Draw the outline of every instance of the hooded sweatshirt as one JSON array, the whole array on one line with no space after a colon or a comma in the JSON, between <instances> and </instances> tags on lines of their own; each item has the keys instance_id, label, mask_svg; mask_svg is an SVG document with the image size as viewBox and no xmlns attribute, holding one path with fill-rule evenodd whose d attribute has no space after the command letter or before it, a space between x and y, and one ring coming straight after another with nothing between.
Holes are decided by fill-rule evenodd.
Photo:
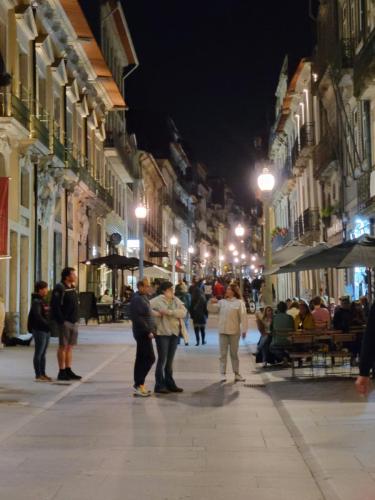
<instances>
[{"instance_id":1,"label":"hooded sweatshirt","mask_svg":"<svg viewBox=\"0 0 375 500\"><path fill-rule=\"evenodd\" d=\"M168 301L165 296L162 294L150 300L151 309L158 312L162 310L167 310L168 314L161 317L156 317L157 336L170 336L174 335L179 336L180 330L180 320L186 318L187 311L183 303L175 296L172 301Z\"/></svg>"}]
</instances>

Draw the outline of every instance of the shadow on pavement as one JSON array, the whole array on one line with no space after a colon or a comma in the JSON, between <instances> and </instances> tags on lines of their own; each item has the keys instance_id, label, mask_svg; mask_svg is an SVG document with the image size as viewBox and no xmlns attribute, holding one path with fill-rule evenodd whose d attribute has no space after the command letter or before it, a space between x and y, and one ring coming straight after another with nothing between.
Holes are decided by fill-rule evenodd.
<instances>
[{"instance_id":1,"label":"shadow on pavement","mask_svg":"<svg viewBox=\"0 0 375 500\"><path fill-rule=\"evenodd\" d=\"M233 393L233 384L224 384L220 382L216 382L207 386L206 386L201 389L190 394L185 399L174 395L168 397L169 400L175 400L188 406L205 407L219 407L229 405L235 401L239 396L239 391L237 390Z\"/></svg>"}]
</instances>

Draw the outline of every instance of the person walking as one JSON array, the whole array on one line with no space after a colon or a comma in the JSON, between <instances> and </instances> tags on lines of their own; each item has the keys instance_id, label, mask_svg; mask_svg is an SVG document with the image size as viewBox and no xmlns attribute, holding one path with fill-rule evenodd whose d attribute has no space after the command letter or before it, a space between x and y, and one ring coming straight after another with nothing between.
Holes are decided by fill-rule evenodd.
<instances>
[{"instance_id":1,"label":"person walking","mask_svg":"<svg viewBox=\"0 0 375 500\"><path fill-rule=\"evenodd\" d=\"M73 347L77 344L78 334L79 308L78 298L75 286L77 278L75 269L71 267L67 267L63 269L61 276L61 282L56 285L53 291L51 301L51 317L53 328L59 338L59 347L57 353L59 371L57 379L60 381L79 380L83 378L72 371L72 355Z\"/></svg>"},{"instance_id":2,"label":"person walking","mask_svg":"<svg viewBox=\"0 0 375 500\"><path fill-rule=\"evenodd\" d=\"M130 316L132 324L133 335L137 345L136 356L134 368L134 395L143 397L147 397L151 395L151 391L147 390L145 384L145 380L151 368L155 361L155 356L152 341L156 332L156 325L152 313L148 296L152 290L148 280L145 278L137 283L137 291L133 296L130 303Z\"/></svg>"},{"instance_id":3,"label":"person walking","mask_svg":"<svg viewBox=\"0 0 375 500\"><path fill-rule=\"evenodd\" d=\"M174 295L173 284L169 281L161 283L159 290L160 294L151 300L150 304L153 314L156 319L156 342L158 357L155 374L155 393L164 394L171 392L183 392L183 389L176 385L173 375L173 363L178 343L178 339L181 329L181 322L185 317L187 312L185 307L181 301Z\"/></svg>"},{"instance_id":4,"label":"person walking","mask_svg":"<svg viewBox=\"0 0 375 500\"><path fill-rule=\"evenodd\" d=\"M271 306L266 306L262 316L258 316L257 320L257 324L258 330L261 336L258 342L257 347L257 363L260 358L265 368L270 358L270 354L269 349L272 338L273 320L273 310Z\"/></svg>"},{"instance_id":5,"label":"person walking","mask_svg":"<svg viewBox=\"0 0 375 500\"><path fill-rule=\"evenodd\" d=\"M52 378L46 375L46 354L50 338L50 327L48 321L49 311L49 307L45 299L48 293L48 284L43 281L38 281L35 285L35 293L32 294L31 306L28 317L28 330L33 336L35 347L33 362L36 382L51 382Z\"/></svg>"},{"instance_id":6,"label":"person walking","mask_svg":"<svg viewBox=\"0 0 375 500\"><path fill-rule=\"evenodd\" d=\"M375 360L375 337L374 333L375 329L375 304L374 302L370 308L368 320L365 332L362 341L362 345L359 362L359 376L357 377L356 384L357 391L362 395L366 396L368 394L370 386L370 373L371 369L374 370Z\"/></svg>"},{"instance_id":7,"label":"person walking","mask_svg":"<svg viewBox=\"0 0 375 500\"><path fill-rule=\"evenodd\" d=\"M192 296L190 310L190 314L193 322L196 339L196 346L199 346L201 339L202 345L206 344L205 336L206 334L205 329L208 316L207 302L205 297L199 288L194 288Z\"/></svg>"},{"instance_id":8,"label":"person walking","mask_svg":"<svg viewBox=\"0 0 375 500\"><path fill-rule=\"evenodd\" d=\"M245 380L241 375L239 371L239 359L238 355L240 335L245 339L248 327L248 320L245 305L241 297L240 291L238 285L230 284L227 288L224 300L218 301L213 298L211 302L218 311L219 315L218 320L218 325L220 352L220 370L222 377L222 382L227 382L226 374L228 351L229 349L231 359L232 367L235 377L234 381L236 382Z\"/></svg>"}]
</instances>

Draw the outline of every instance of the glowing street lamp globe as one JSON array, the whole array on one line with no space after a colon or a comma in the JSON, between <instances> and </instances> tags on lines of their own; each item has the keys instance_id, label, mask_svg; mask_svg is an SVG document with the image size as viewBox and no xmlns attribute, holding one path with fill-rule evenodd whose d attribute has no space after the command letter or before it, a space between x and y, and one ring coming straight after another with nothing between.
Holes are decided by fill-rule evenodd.
<instances>
[{"instance_id":1,"label":"glowing street lamp globe","mask_svg":"<svg viewBox=\"0 0 375 500\"><path fill-rule=\"evenodd\" d=\"M268 168L263 168L262 174L259 175L257 180L258 182L259 189L263 192L271 192L273 189L275 185L275 179L274 175L270 172Z\"/></svg>"},{"instance_id":2,"label":"glowing street lamp globe","mask_svg":"<svg viewBox=\"0 0 375 500\"><path fill-rule=\"evenodd\" d=\"M237 263L235 264L239 263L239 259L237 256L234 260L234 263Z\"/></svg>"},{"instance_id":3,"label":"glowing street lamp globe","mask_svg":"<svg viewBox=\"0 0 375 500\"><path fill-rule=\"evenodd\" d=\"M239 254L238 250L234 250L233 252L233 256L237 257Z\"/></svg>"},{"instance_id":4,"label":"glowing street lamp globe","mask_svg":"<svg viewBox=\"0 0 375 500\"><path fill-rule=\"evenodd\" d=\"M178 240L176 236L173 235L170 239L170 243L172 246L176 246L178 244Z\"/></svg>"},{"instance_id":5,"label":"glowing street lamp globe","mask_svg":"<svg viewBox=\"0 0 375 500\"><path fill-rule=\"evenodd\" d=\"M207 260L210 256L210 253L209 252L205 252L204 256Z\"/></svg>"},{"instance_id":6,"label":"glowing street lamp globe","mask_svg":"<svg viewBox=\"0 0 375 500\"><path fill-rule=\"evenodd\" d=\"M190 246L189 246L188 250L189 254L194 254L195 252L195 251L194 247Z\"/></svg>"},{"instance_id":7,"label":"glowing street lamp globe","mask_svg":"<svg viewBox=\"0 0 375 500\"><path fill-rule=\"evenodd\" d=\"M224 257L225 256L221 255L220 254L219 259L222 263L224 261Z\"/></svg>"},{"instance_id":8,"label":"glowing street lamp globe","mask_svg":"<svg viewBox=\"0 0 375 500\"><path fill-rule=\"evenodd\" d=\"M233 252L235 249L235 245L233 244L229 244L229 247L228 248L230 252Z\"/></svg>"},{"instance_id":9,"label":"glowing street lamp globe","mask_svg":"<svg viewBox=\"0 0 375 500\"><path fill-rule=\"evenodd\" d=\"M246 256L243 252L241 255L241 259L244 259L242 260L246 259Z\"/></svg>"},{"instance_id":10,"label":"glowing street lamp globe","mask_svg":"<svg viewBox=\"0 0 375 500\"><path fill-rule=\"evenodd\" d=\"M244 227L240 224L238 224L235 229L235 234L237 237L241 237L244 236L245 231Z\"/></svg>"},{"instance_id":11,"label":"glowing street lamp globe","mask_svg":"<svg viewBox=\"0 0 375 500\"><path fill-rule=\"evenodd\" d=\"M147 210L146 206L142 205L138 205L135 209L135 215L137 219L145 219L147 216Z\"/></svg>"},{"instance_id":12,"label":"glowing street lamp globe","mask_svg":"<svg viewBox=\"0 0 375 500\"><path fill-rule=\"evenodd\" d=\"M256 257L254 254L251 258L251 259L254 263L256 261Z\"/></svg>"}]
</instances>

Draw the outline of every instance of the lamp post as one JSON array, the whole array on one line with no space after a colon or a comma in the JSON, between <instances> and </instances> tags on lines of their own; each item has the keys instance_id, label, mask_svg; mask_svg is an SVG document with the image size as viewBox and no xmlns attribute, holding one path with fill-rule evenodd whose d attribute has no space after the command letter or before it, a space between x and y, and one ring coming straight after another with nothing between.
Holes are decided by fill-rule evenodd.
<instances>
[{"instance_id":1,"label":"lamp post","mask_svg":"<svg viewBox=\"0 0 375 500\"><path fill-rule=\"evenodd\" d=\"M174 234L170 239L170 244L172 248L172 283L174 288L176 285L176 266L175 268L176 260L176 245L178 244L178 240L176 236Z\"/></svg>"},{"instance_id":2,"label":"lamp post","mask_svg":"<svg viewBox=\"0 0 375 500\"><path fill-rule=\"evenodd\" d=\"M135 215L138 221L139 225L139 279L142 280L144 276L144 221L147 216L147 209L142 203L136 207L135 211Z\"/></svg>"},{"instance_id":3,"label":"lamp post","mask_svg":"<svg viewBox=\"0 0 375 500\"><path fill-rule=\"evenodd\" d=\"M222 274L222 266L224 259L225 259L223 255L220 255L219 258L219 270L221 276Z\"/></svg>"},{"instance_id":4,"label":"lamp post","mask_svg":"<svg viewBox=\"0 0 375 500\"><path fill-rule=\"evenodd\" d=\"M195 250L193 246L189 246L188 251L188 265L189 269L188 270L189 281L191 284L192 280L192 257L195 252Z\"/></svg>"},{"instance_id":5,"label":"lamp post","mask_svg":"<svg viewBox=\"0 0 375 500\"><path fill-rule=\"evenodd\" d=\"M258 185L263 195L263 203L265 220L264 229L265 262L265 267L266 271L270 271L272 264L271 238L270 223L270 194L271 194L275 184L275 178L268 168L263 168L262 172L258 177ZM265 280L264 299L264 303L269 306L272 302L272 280L270 275L266 275Z\"/></svg>"}]
</instances>

